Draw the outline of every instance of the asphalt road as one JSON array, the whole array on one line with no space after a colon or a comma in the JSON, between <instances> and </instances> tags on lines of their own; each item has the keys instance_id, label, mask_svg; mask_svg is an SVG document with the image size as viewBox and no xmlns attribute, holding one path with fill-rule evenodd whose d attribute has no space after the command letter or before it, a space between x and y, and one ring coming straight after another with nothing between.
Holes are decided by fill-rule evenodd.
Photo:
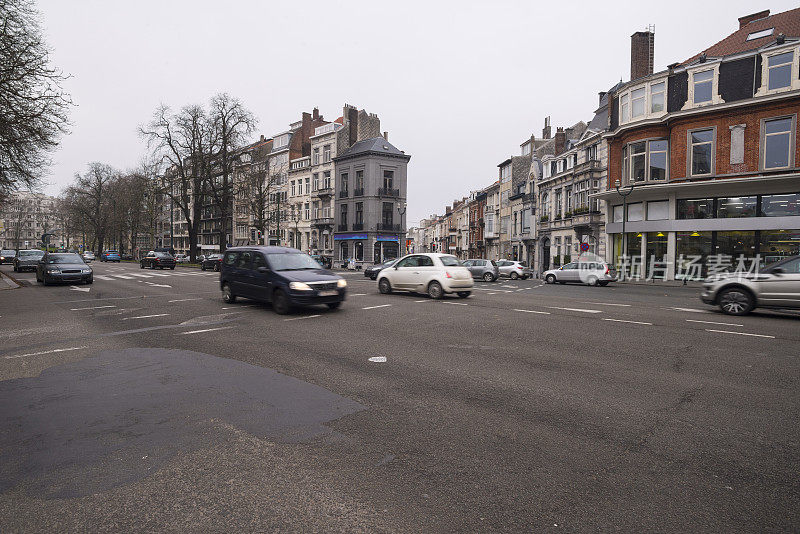
<instances>
[{"instance_id":1,"label":"asphalt road","mask_svg":"<svg viewBox=\"0 0 800 534\"><path fill-rule=\"evenodd\" d=\"M268 306L245 301L227 306L220 298L217 274L182 268L172 271L142 271L134 264L96 264L94 285L41 287L31 274L15 275L25 287L0 292L0 532L19 531L516 531L737 532L796 531L800 528L799 375L800 316L766 311L741 318L726 317L699 302L696 288L639 285L598 288L524 281L478 282L471 298L433 301L422 295L379 295L375 282L348 272L349 298L337 312L322 307L278 317Z\"/></svg>"}]
</instances>

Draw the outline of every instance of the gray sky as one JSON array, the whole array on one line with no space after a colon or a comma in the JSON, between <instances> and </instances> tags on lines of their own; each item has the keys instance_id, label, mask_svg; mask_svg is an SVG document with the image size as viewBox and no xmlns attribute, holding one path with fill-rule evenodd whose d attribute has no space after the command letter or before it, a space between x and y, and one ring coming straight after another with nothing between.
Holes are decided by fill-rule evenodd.
<instances>
[{"instance_id":1,"label":"gray sky","mask_svg":"<svg viewBox=\"0 0 800 534\"><path fill-rule=\"evenodd\" d=\"M329 121L338 117L345 102L378 114L394 145L412 155L409 167L409 223L442 210L444 205L496 179L498 163L519 151L519 144L533 133L540 137L544 116L551 115L553 128L591 118L600 92L629 77L630 34L655 23L655 69L660 70L670 63L684 60L738 29L737 17L768 8L776 13L797 7L791 0L774 0L761 4L743 0L646 2L422 1L294 1L282 2L139 0L133 2L40 0L39 6L55 64L73 76L65 86L78 106L72 112L72 131L55 155L47 193L56 194L92 161L101 161L122 169L135 167L146 147L135 131L162 102L174 107L205 102L218 91L236 95L259 119L258 132L269 136L282 130L316 105Z\"/></svg>"}]
</instances>

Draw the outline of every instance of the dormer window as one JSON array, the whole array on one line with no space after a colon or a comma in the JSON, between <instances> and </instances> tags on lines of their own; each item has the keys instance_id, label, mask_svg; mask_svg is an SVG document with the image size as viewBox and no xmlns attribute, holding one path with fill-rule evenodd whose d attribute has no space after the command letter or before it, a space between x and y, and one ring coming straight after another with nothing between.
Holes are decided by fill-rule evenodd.
<instances>
[{"instance_id":1,"label":"dormer window","mask_svg":"<svg viewBox=\"0 0 800 534\"><path fill-rule=\"evenodd\" d=\"M714 70L707 70L699 72L693 74L693 82L694 96L693 100L695 104L708 102L712 101Z\"/></svg>"},{"instance_id":2,"label":"dormer window","mask_svg":"<svg viewBox=\"0 0 800 534\"><path fill-rule=\"evenodd\" d=\"M792 65L794 57L794 51L787 52L767 57L768 65L768 89L771 90L785 88L791 86L791 81Z\"/></svg>"},{"instance_id":3,"label":"dormer window","mask_svg":"<svg viewBox=\"0 0 800 534\"><path fill-rule=\"evenodd\" d=\"M720 63L718 62L711 64L703 63L689 69L687 73L688 77L688 92L687 99L682 109L685 110L710 105L721 104L725 101L720 97L718 84Z\"/></svg>"},{"instance_id":4,"label":"dormer window","mask_svg":"<svg viewBox=\"0 0 800 534\"><path fill-rule=\"evenodd\" d=\"M620 99L620 123L628 122L629 118L629 94L625 93Z\"/></svg>"},{"instance_id":5,"label":"dormer window","mask_svg":"<svg viewBox=\"0 0 800 534\"><path fill-rule=\"evenodd\" d=\"M666 112L665 99L667 84L664 78L632 88L620 94L619 99L619 123L622 124L635 120L640 120L650 118L656 118L661 116Z\"/></svg>"},{"instance_id":6,"label":"dormer window","mask_svg":"<svg viewBox=\"0 0 800 534\"><path fill-rule=\"evenodd\" d=\"M632 118L641 117L645 112L645 107L646 91L645 87L641 87L643 88L636 89L631 92L631 114Z\"/></svg>"}]
</instances>

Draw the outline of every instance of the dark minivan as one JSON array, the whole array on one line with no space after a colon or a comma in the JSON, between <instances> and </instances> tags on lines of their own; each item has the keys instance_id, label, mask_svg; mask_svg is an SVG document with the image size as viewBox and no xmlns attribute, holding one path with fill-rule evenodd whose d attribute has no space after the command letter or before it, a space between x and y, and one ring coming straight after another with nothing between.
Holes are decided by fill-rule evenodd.
<instances>
[{"instance_id":1,"label":"dark minivan","mask_svg":"<svg viewBox=\"0 0 800 534\"><path fill-rule=\"evenodd\" d=\"M220 275L220 284L225 302L231 303L240 297L271 303L276 313L287 314L293 306L326 305L331 309L337 309L345 299L347 283L343 278L325 269L310 256L296 249L276 246L246 246L229 248L223 258Z\"/></svg>"}]
</instances>

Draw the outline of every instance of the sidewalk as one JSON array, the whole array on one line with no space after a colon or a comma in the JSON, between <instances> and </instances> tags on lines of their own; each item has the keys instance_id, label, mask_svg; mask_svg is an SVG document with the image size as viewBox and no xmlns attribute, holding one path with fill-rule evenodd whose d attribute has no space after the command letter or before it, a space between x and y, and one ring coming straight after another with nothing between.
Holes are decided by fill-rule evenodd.
<instances>
[{"instance_id":1,"label":"sidewalk","mask_svg":"<svg viewBox=\"0 0 800 534\"><path fill-rule=\"evenodd\" d=\"M0 271L0 290L15 289L21 287L18 283L8 275Z\"/></svg>"}]
</instances>

